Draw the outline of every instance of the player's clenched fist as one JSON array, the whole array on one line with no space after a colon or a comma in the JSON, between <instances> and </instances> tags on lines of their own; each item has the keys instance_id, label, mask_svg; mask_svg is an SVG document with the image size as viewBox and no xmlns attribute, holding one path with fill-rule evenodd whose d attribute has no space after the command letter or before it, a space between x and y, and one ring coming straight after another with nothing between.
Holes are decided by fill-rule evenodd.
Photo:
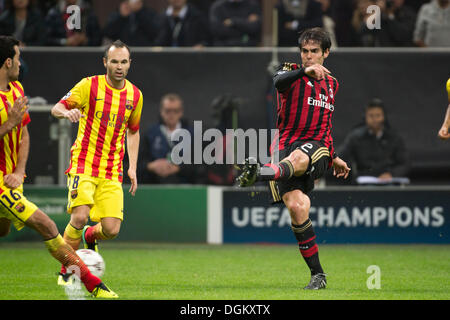
<instances>
[{"instance_id":1,"label":"player's clenched fist","mask_svg":"<svg viewBox=\"0 0 450 320\"><path fill-rule=\"evenodd\" d=\"M65 112L64 117L73 123L75 123L79 121L84 116L80 111L79 109L72 109Z\"/></svg>"},{"instance_id":2,"label":"player's clenched fist","mask_svg":"<svg viewBox=\"0 0 450 320\"><path fill-rule=\"evenodd\" d=\"M22 120L24 115L27 111L28 109L27 105L28 101L27 97L19 97L14 101L14 105L12 107L9 101L6 101L6 102L8 106L8 121L10 121L13 125L13 127L17 126Z\"/></svg>"},{"instance_id":3,"label":"player's clenched fist","mask_svg":"<svg viewBox=\"0 0 450 320\"><path fill-rule=\"evenodd\" d=\"M11 189L15 189L19 187L23 182L24 178L24 176L18 173L12 173L4 176L4 185L9 188Z\"/></svg>"},{"instance_id":4,"label":"player's clenched fist","mask_svg":"<svg viewBox=\"0 0 450 320\"><path fill-rule=\"evenodd\" d=\"M315 64L310 66L305 69L305 73L309 76L315 78L316 80L320 80L324 78L325 78L326 74L331 74L331 72L326 68L322 65L318 64Z\"/></svg>"}]
</instances>

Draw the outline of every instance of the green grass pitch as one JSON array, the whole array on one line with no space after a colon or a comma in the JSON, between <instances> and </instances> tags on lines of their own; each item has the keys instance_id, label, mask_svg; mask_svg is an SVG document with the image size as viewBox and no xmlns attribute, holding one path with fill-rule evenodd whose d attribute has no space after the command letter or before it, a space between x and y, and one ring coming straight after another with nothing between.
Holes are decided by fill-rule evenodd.
<instances>
[{"instance_id":1,"label":"green grass pitch","mask_svg":"<svg viewBox=\"0 0 450 320\"><path fill-rule=\"evenodd\" d=\"M356 299L396 300L417 299L450 299L450 245L319 245L319 251L322 264L327 275L328 289L312 292L301 289L309 282L309 272L295 245L221 245L123 243L111 241L100 244L100 252L106 263L106 271L103 279L122 299L191 300L261 300ZM56 286L56 274L60 266L47 252L43 243L0 243L0 299L21 299L68 299L63 288ZM381 288L369 290L366 283L371 274L366 273L369 265L378 265L381 271Z\"/></svg>"}]
</instances>

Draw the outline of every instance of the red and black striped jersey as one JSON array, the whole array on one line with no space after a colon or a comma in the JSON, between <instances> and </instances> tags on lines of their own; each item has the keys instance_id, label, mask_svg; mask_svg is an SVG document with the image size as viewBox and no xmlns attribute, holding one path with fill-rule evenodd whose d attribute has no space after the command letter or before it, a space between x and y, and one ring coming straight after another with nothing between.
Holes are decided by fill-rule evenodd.
<instances>
[{"instance_id":1,"label":"red and black striped jersey","mask_svg":"<svg viewBox=\"0 0 450 320\"><path fill-rule=\"evenodd\" d=\"M334 77L327 75L326 78L319 81L304 74L291 83L289 87L281 92L277 90L277 128L279 131L279 150L282 150L291 144L298 140L311 140L320 142L330 150L330 156L334 154L333 138L331 134L332 128L332 117L334 110L335 99L339 86L338 82ZM300 68L299 64L291 63L284 63L279 69L278 74L291 72Z\"/></svg>"}]
</instances>

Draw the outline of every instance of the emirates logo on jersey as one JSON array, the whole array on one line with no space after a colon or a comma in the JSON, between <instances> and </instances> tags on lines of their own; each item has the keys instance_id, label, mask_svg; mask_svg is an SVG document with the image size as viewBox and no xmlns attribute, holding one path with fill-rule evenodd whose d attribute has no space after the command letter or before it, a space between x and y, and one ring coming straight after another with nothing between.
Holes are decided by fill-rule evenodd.
<instances>
[{"instance_id":1,"label":"emirates logo on jersey","mask_svg":"<svg viewBox=\"0 0 450 320\"><path fill-rule=\"evenodd\" d=\"M334 111L334 107L333 104L327 102L321 99L315 99L312 97L308 97L308 103L309 105L317 107L321 107L329 110L332 112ZM323 96L322 94L321 96Z\"/></svg>"}]
</instances>

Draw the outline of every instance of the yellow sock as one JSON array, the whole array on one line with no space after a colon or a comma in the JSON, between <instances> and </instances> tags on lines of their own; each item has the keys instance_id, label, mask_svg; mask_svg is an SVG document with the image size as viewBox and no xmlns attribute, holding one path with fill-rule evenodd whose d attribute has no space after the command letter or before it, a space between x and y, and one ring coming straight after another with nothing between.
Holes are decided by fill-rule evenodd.
<instances>
[{"instance_id":1,"label":"yellow sock","mask_svg":"<svg viewBox=\"0 0 450 320\"><path fill-rule=\"evenodd\" d=\"M77 229L74 227L69 223L65 228L64 237L65 242L71 246L75 251L78 250L81 240L83 230L81 229Z\"/></svg>"},{"instance_id":2,"label":"yellow sock","mask_svg":"<svg viewBox=\"0 0 450 320\"><path fill-rule=\"evenodd\" d=\"M65 245L65 241L64 240L60 234L58 234L55 238L48 240L44 241L45 244L48 250L52 253L56 252L61 246Z\"/></svg>"}]
</instances>

